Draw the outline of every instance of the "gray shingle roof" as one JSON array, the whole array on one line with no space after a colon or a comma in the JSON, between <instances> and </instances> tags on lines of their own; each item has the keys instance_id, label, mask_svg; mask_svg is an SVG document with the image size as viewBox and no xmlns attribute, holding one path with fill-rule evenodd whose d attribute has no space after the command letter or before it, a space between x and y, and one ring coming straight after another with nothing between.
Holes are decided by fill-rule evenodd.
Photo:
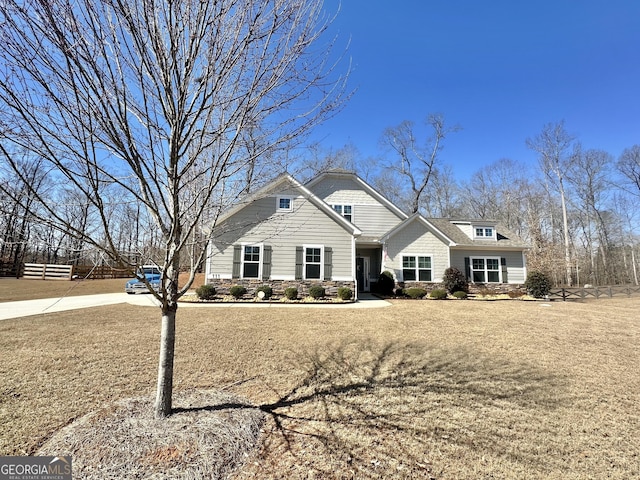
<instances>
[{"instance_id":1,"label":"gray shingle roof","mask_svg":"<svg viewBox=\"0 0 640 480\"><path fill-rule=\"evenodd\" d=\"M529 245L512 232L497 222L492 222L473 220L452 219L442 218L428 218L426 219L459 246L472 246L476 247L481 246L490 247L495 246L499 247L528 248ZM457 222L473 224L481 223L486 226L490 224L495 225L498 240L475 240L471 238L455 225L451 222Z\"/></svg>"}]
</instances>

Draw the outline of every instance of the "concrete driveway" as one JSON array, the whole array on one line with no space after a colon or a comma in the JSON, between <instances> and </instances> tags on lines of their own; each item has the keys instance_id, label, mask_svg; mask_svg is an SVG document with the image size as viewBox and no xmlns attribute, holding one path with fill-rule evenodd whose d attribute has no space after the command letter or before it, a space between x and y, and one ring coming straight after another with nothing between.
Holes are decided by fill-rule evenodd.
<instances>
[{"instance_id":1,"label":"concrete driveway","mask_svg":"<svg viewBox=\"0 0 640 480\"><path fill-rule=\"evenodd\" d=\"M158 303L152 295L146 294L129 295L124 293L110 293L106 294L75 296L0 303L0 320L86 308L124 303L141 306L158 306ZM297 304L261 303L180 303L180 308L379 308L392 305L390 303L369 295L365 295L357 303L339 304Z\"/></svg>"}]
</instances>

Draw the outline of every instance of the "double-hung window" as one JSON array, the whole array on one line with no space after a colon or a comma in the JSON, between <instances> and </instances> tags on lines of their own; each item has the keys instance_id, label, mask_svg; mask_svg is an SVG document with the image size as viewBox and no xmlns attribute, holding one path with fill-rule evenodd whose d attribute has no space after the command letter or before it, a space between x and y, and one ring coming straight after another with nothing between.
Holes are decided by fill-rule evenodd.
<instances>
[{"instance_id":1,"label":"double-hung window","mask_svg":"<svg viewBox=\"0 0 640 480\"><path fill-rule=\"evenodd\" d=\"M409 255L402 257L403 261L403 281L419 281L428 282L432 281L432 260L430 256Z\"/></svg>"},{"instance_id":2,"label":"double-hung window","mask_svg":"<svg viewBox=\"0 0 640 480\"><path fill-rule=\"evenodd\" d=\"M494 257L488 257L484 258L476 257L472 257L470 266L471 268L471 275L473 283L501 283L500 272L500 258Z\"/></svg>"},{"instance_id":3,"label":"double-hung window","mask_svg":"<svg viewBox=\"0 0 640 480\"><path fill-rule=\"evenodd\" d=\"M260 271L261 251L261 246L243 246L242 269L242 278L259 278Z\"/></svg>"},{"instance_id":4,"label":"double-hung window","mask_svg":"<svg viewBox=\"0 0 640 480\"><path fill-rule=\"evenodd\" d=\"M322 279L321 275L322 269L322 247L305 247L304 265L305 279Z\"/></svg>"},{"instance_id":5,"label":"double-hung window","mask_svg":"<svg viewBox=\"0 0 640 480\"><path fill-rule=\"evenodd\" d=\"M474 230L475 238L484 239L491 239L495 238L495 232L493 227L480 227L478 226L474 228Z\"/></svg>"},{"instance_id":6,"label":"double-hung window","mask_svg":"<svg viewBox=\"0 0 640 480\"><path fill-rule=\"evenodd\" d=\"M342 216L349 221L352 222L353 217L352 212L353 214L353 207L350 205L339 205L335 204L337 205L333 205L333 209Z\"/></svg>"}]
</instances>

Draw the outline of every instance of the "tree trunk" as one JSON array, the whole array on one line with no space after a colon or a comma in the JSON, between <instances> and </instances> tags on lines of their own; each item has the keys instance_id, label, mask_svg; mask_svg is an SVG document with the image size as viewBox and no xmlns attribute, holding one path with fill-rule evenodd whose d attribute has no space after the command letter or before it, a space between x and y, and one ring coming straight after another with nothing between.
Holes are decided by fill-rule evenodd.
<instances>
[{"instance_id":1,"label":"tree trunk","mask_svg":"<svg viewBox=\"0 0 640 480\"><path fill-rule=\"evenodd\" d=\"M567 212L564 188L563 186L562 179L560 179L561 209L562 207L563 221L564 244L565 256L566 278L567 286L571 287L573 283L572 280L572 271L571 260L570 247L569 234Z\"/></svg>"},{"instance_id":2,"label":"tree trunk","mask_svg":"<svg viewBox=\"0 0 640 480\"><path fill-rule=\"evenodd\" d=\"M635 285L639 284L637 268L635 255L634 248L633 244L632 243L631 250L631 259L633 267L634 281Z\"/></svg>"},{"instance_id":3,"label":"tree trunk","mask_svg":"<svg viewBox=\"0 0 640 480\"><path fill-rule=\"evenodd\" d=\"M160 350L158 370L158 379L155 409L155 414L156 418L162 418L167 417L171 414L172 406L173 371L174 361L175 335L175 323L177 306L171 307L163 308L162 313L162 320Z\"/></svg>"}]
</instances>

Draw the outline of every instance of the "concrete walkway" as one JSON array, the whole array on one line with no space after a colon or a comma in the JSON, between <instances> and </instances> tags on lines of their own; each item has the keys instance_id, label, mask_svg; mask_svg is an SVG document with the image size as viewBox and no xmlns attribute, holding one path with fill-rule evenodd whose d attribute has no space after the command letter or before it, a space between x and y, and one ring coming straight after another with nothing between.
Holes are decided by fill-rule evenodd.
<instances>
[{"instance_id":1,"label":"concrete walkway","mask_svg":"<svg viewBox=\"0 0 640 480\"><path fill-rule=\"evenodd\" d=\"M111 294L88 295L0 303L0 320L86 308L126 303L141 306L158 306L157 300L150 294L129 295L124 293L109 293ZM354 303L338 304L312 304L260 303L256 302L246 303L180 303L179 308L330 308L337 309L370 308L380 308L390 306L389 302L370 295L364 294L360 300Z\"/></svg>"}]
</instances>

